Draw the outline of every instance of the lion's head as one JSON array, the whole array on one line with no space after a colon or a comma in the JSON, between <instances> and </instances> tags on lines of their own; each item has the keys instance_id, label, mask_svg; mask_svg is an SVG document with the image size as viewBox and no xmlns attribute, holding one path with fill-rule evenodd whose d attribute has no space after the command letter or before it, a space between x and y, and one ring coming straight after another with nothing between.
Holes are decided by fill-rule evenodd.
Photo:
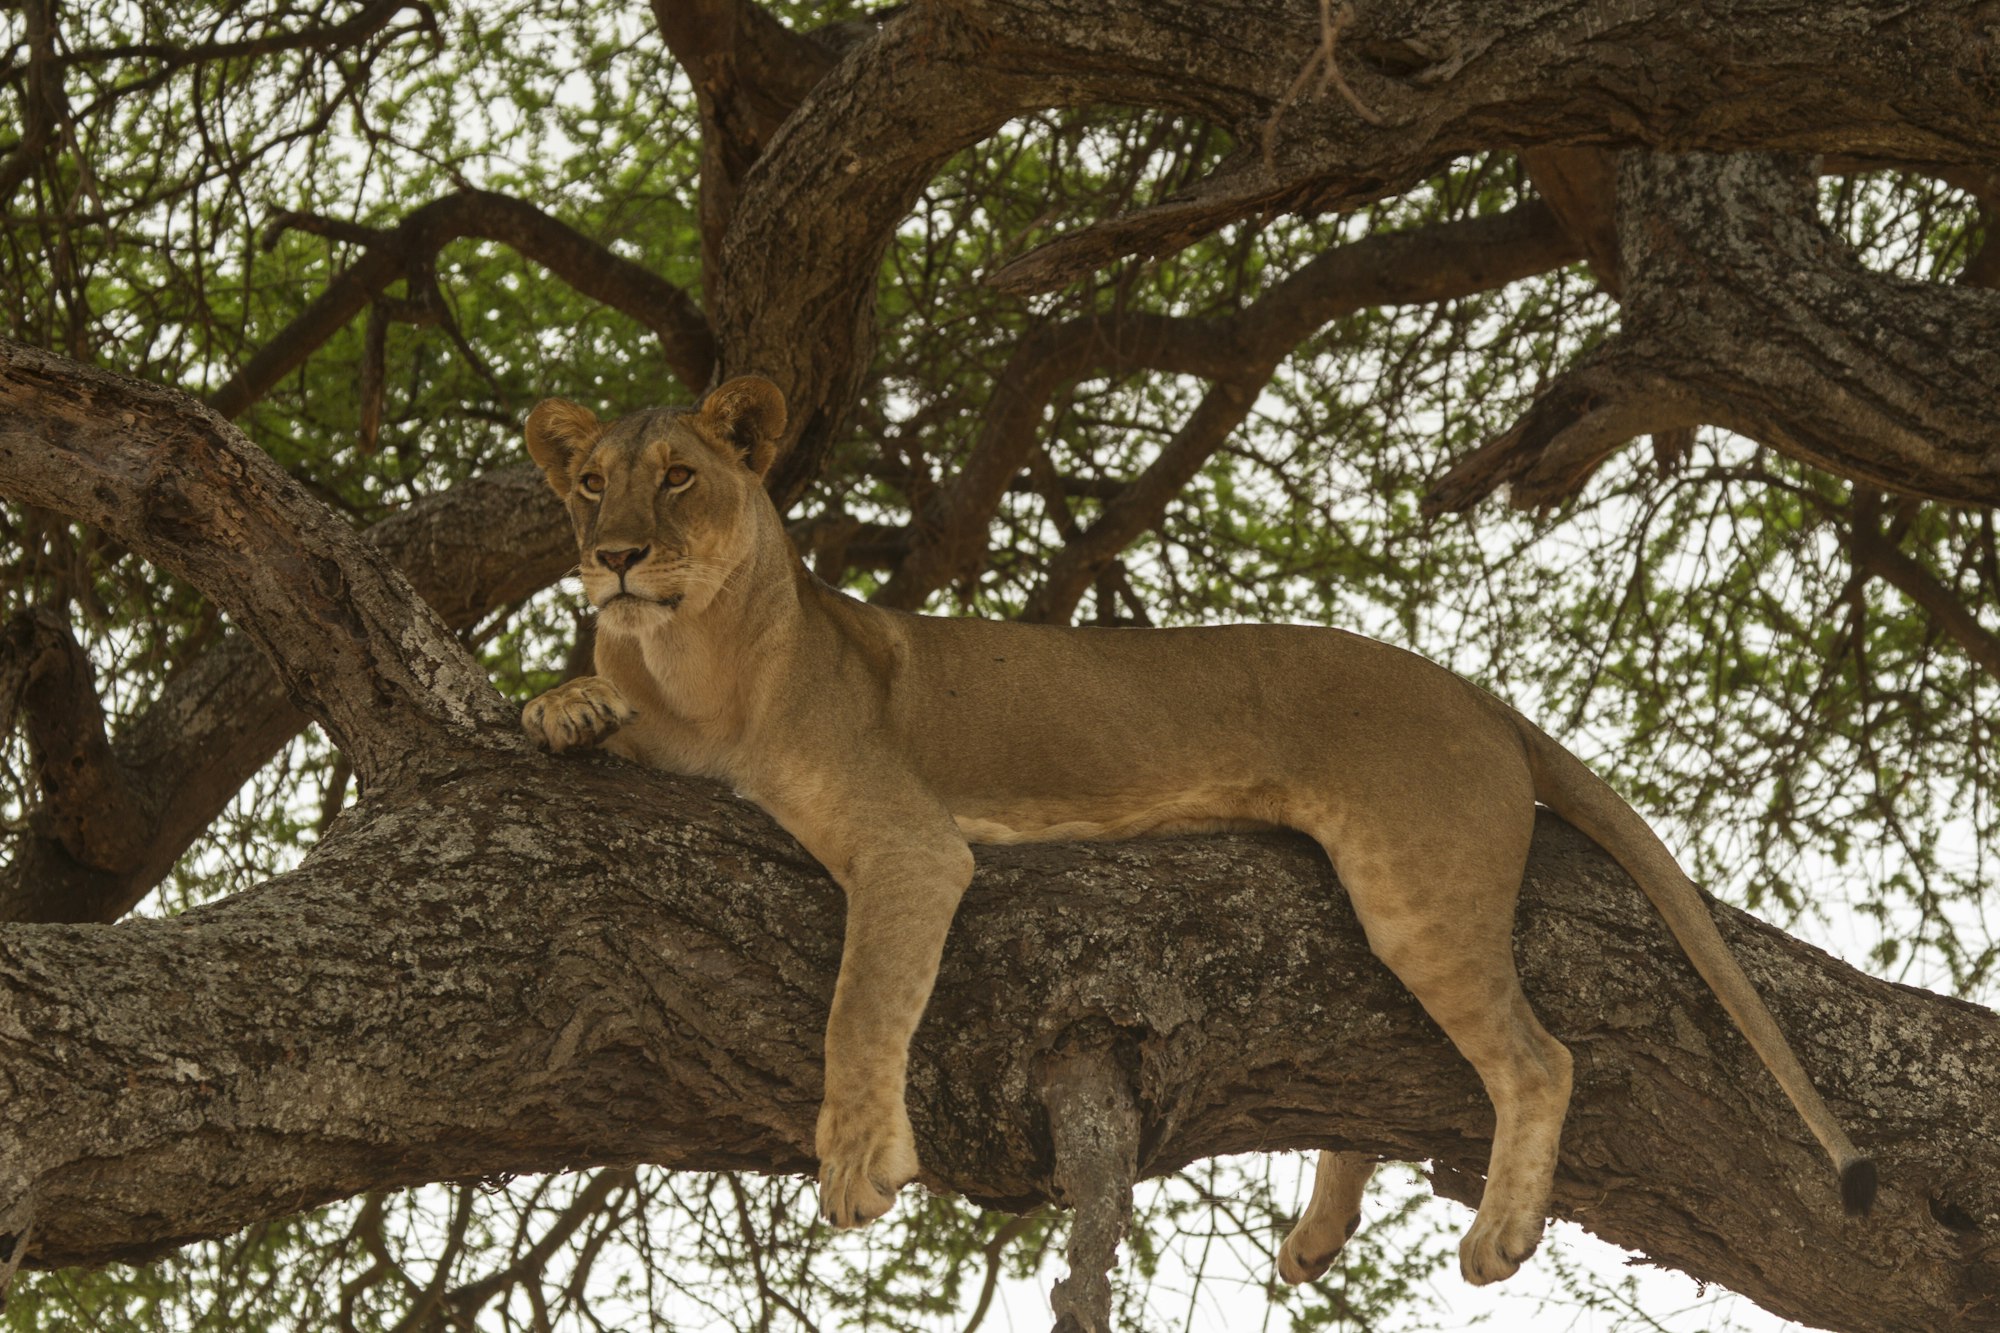
<instances>
[{"instance_id":1,"label":"lion's head","mask_svg":"<svg viewBox=\"0 0 2000 1333\"><path fill-rule=\"evenodd\" d=\"M585 408L557 398L539 403L525 425L528 449L568 511L577 537L581 578L587 597L608 617L655 617L700 611L755 549L759 531L754 506L766 504L762 487L787 415L782 394L766 379L743 375L716 388L697 409L655 409L626 416L606 426Z\"/></svg>"}]
</instances>

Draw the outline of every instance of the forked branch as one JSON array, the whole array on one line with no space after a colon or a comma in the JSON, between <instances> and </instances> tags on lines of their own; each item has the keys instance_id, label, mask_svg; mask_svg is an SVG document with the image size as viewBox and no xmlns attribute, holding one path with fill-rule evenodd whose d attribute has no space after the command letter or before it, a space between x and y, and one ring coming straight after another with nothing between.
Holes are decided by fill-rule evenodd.
<instances>
[{"instance_id":1,"label":"forked branch","mask_svg":"<svg viewBox=\"0 0 2000 1333\"><path fill-rule=\"evenodd\" d=\"M289 696L321 724L348 755L364 784L402 766L439 741L519 744L516 719L463 648L380 552L372 549L225 420L183 394L0 340L0 495L58 511L108 532L146 560L176 573L219 605L275 664Z\"/></svg>"},{"instance_id":2,"label":"forked branch","mask_svg":"<svg viewBox=\"0 0 2000 1333\"><path fill-rule=\"evenodd\" d=\"M116 820L122 845L135 849L130 861L114 871L101 855L80 863L64 844L32 828L17 839L8 863L0 869L0 921L116 921L144 899L257 770L308 723L256 642L233 630L175 671L149 706L112 737L108 761L114 763L132 802ZM391 560L450 629L460 631L548 586L575 563L575 545L569 526L538 469L528 466L488 474L421 501L365 531L362 539Z\"/></svg>"}]
</instances>

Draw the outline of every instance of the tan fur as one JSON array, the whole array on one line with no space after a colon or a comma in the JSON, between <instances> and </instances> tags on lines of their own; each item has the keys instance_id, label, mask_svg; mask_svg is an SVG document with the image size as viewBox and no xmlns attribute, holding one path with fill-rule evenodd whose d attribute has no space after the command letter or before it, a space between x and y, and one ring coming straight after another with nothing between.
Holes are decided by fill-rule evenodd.
<instances>
[{"instance_id":1,"label":"tan fur","mask_svg":"<svg viewBox=\"0 0 2000 1333\"><path fill-rule=\"evenodd\" d=\"M1283 826L1307 831L1328 851L1376 954L1403 980L1479 1073L1497 1109L1490 1170L1478 1217L1460 1248L1464 1275L1476 1284L1508 1277L1540 1241L1570 1088L1571 1057L1531 1013L1514 971L1511 930L1538 798L1594 836L1633 873L1843 1170L1861 1160L1821 1103L1709 919L1699 895L1635 814L1573 757L1496 699L1416 655L1342 631L1270 625L1152 631L1073 629L911 616L868 607L822 585L802 567L761 484L785 410L773 385L750 376L725 383L698 410L645 412L606 427L570 403L544 402L529 418L527 443L576 523L585 591L600 608L595 675L566 683L526 706L526 732L552 751L595 743L658 768L725 779L762 806L828 869L848 896L846 941L826 1036L826 1091L817 1131L823 1214L840 1226L876 1218L919 1168L903 1100L907 1044L930 994L949 923L974 870L968 841L1119 837L1176 830ZM1316 1278L1351 1231L1372 1163L1354 1154L1324 1154L1313 1201L1279 1257L1286 1281Z\"/></svg>"}]
</instances>

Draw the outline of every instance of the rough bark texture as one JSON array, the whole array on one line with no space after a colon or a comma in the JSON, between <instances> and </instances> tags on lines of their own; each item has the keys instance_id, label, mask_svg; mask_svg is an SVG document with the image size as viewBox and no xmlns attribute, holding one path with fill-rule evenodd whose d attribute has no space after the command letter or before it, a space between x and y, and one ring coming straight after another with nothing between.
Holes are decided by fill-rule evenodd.
<instances>
[{"instance_id":1,"label":"rough bark texture","mask_svg":"<svg viewBox=\"0 0 2000 1333\"><path fill-rule=\"evenodd\" d=\"M144 711L127 722L105 751L92 751L95 785L125 791L128 800L116 813L98 806L78 837L58 837L38 826L16 842L13 857L0 871L0 921L115 921L145 898L251 777L307 724L265 655L249 638L231 631L178 672ZM538 469L526 467L492 474L412 507L368 530L364 539L395 563L449 628L458 630L549 585L575 563L574 537Z\"/></svg>"},{"instance_id":2,"label":"rough bark texture","mask_svg":"<svg viewBox=\"0 0 2000 1333\"><path fill-rule=\"evenodd\" d=\"M274 548L275 584L235 600L246 634L274 646L297 686L381 700L379 712L328 707L361 755L403 748L299 870L219 904L166 921L0 927L0 1024L9 1094L0 1105L0 1235L29 1234L34 1263L131 1257L376 1186L611 1163L805 1170L819 1089L819 1036L840 952L840 901L824 871L750 806L598 755L546 760L495 732L512 714L483 685L463 694L468 661L375 554L292 494L208 412L175 395L10 351L0 388L42 424L0 430L0 484L104 518L223 597L244 528L283 515L322 544L316 579L287 601L287 544ZM1441 1193L1475 1197L1492 1115L1474 1077L1368 951L1322 857L1303 840L1275 836L1005 851L983 857L912 1055L910 1098L931 1184L1004 1206L1119 1189L1129 1169L1145 1177L1215 1153L1330 1145L1435 1161ZM1732 912L1723 924L1833 1107L1882 1165L1883 1195L1869 1222L1845 1221L1822 1157L1631 885L1582 839L1545 818L1528 878L1517 946L1528 992L1579 1060L1555 1208L1605 1236L1806 1321L1844 1329L1951 1329L1991 1325L2000 1262L2000 1021L1982 1009L1871 980ZM1100 1216L1079 1238L1079 1318L1110 1236ZM348 588L372 613L321 620L328 588ZM1111 1113L1129 1097L1137 1139ZM1051 1120L1087 1129L1058 1145ZM39 449L85 484L64 486ZM313 670L335 653L347 676Z\"/></svg>"},{"instance_id":3,"label":"rough bark texture","mask_svg":"<svg viewBox=\"0 0 2000 1333\"><path fill-rule=\"evenodd\" d=\"M297 873L173 921L0 929L0 1031L7 1033L9 1095L0 1107L0 1231L34 1223L34 1263L131 1257L378 1185L645 1160L683 1167L807 1170L819 1082L818 1040L839 956L841 899L820 868L755 810L707 786L675 783L602 757L555 760L481 754L363 803ZM1517 939L1526 988L1546 1023L1579 1057L1555 1206L1600 1234L1812 1324L1854 1330L1990 1328L2000 1271L1989 1241L2000 1215L2000 1020L1980 1009L1869 979L1730 910L1722 924L1834 1107L1882 1163L1883 1196L1871 1220L1846 1221L1823 1158L1629 881L1580 836L1548 816L1539 831ZM1215 1153L1336 1145L1437 1162L1442 1193L1476 1198L1492 1117L1477 1080L1368 950L1323 857L1306 840L1272 835L983 852L912 1058L912 1112L932 1185L1007 1206L1060 1197L1045 1100L1050 1064L1080 1042L1118 1052L1138 1111L1137 1174L1149 1177Z\"/></svg>"},{"instance_id":4,"label":"rough bark texture","mask_svg":"<svg viewBox=\"0 0 2000 1333\"><path fill-rule=\"evenodd\" d=\"M1132 1189L1137 1170L1142 1121L1131 1076L1137 1061L1126 1033L1108 1023L1096 1034L1081 1027L1066 1047L1050 1056L1042 1090L1053 1154L1052 1182L1062 1203L1074 1211L1067 1248L1070 1273L1051 1290L1057 1333L1112 1333L1112 1291L1108 1275L1116 1265L1116 1251L1130 1221Z\"/></svg>"},{"instance_id":5,"label":"rough bark texture","mask_svg":"<svg viewBox=\"0 0 2000 1333\"><path fill-rule=\"evenodd\" d=\"M389 563L221 417L174 391L86 367L0 339L0 490L16 500L64 512L109 532L142 557L183 577L215 601L275 663L289 695L341 745L365 785L403 764L412 745L446 732L504 731L515 719L443 624Z\"/></svg>"},{"instance_id":6,"label":"rough bark texture","mask_svg":"<svg viewBox=\"0 0 2000 1333\"><path fill-rule=\"evenodd\" d=\"M1791 149L1949 169L2000 155L2000 16L1938 0L1910 5L1783 3L1752 6L1600 3L1481 4L1367 0L1343 6L1339 40L1323 55L1321 6L1308 0L1217 9L1198 0L956 0L901 9L836 64L740 20L732 51L687 48L712 123L722 105L736 105L731 167L704 175L730 209L726 226L703 199L713 259L706 287L723 371L769 374L794 408L772 491L786 506L816 474L865 381L879 257L912 200L946 157L1027 112L1102 100L1195 117L1227 128L1241 147L1216 173L1170 201L1080 226L1005 267L992 280L1016 291L1049 290L1126 256L1166 254L1241 218L1348 208L1401 191L1461 154L1518 146L1625 145L1662 150ZM1959 494L1920 471L1901 480L1918 494ZM1346 96L1319 78L1330 58Z\"/></svg>"},{"instance_id":7,"label":"rough bark texture","mask_svg":"<svg viewBox=\"0 0 2000 1333\"><path fill-rule=\"evenodd\" d=\"M1762 147L1850 152L1895 161L1984 163L2000 148L1995 52L2000 16L1942 0L1893 7L1859 2L1688 5L1669 3L1527 3L1498 6L1461 0L1362 0L1350 4L1332 58L1354 102L1324 85L1302 97L1293 91L1300 71L1321 71L1321 8L1308 0L1230 8L1225 19L1199 0L957 0L951 7L982 28L1010 62L1063 66L1080 76L1119 69L1127 99L1219 119L1245 145L1233 161L1178 199L1084 228L1014 262L997 280L1021 290L1047 290L1125 254L1158 254L1256 212L1347 207L1400 191L1458 153L1511 145L1622 144L1672 150Z\"/></svg>"},{"instance_id":8,"label":"rough bark texture","mask_svg":"<svg viewBox=\"0 0 2000 1333\"><path fill-rule=\"evenodd\" d=\"M1468 457L1439 483L1432 502L1438 508L1465 508L1506 482L1517 506L1546 505L1572 494L1609 454L1639 433L1677 430L1699 422L1721 424L1828 471L1905 494L1987 506L2000 501L2000 437L1992 411L1993 386L2000 381L2000 293L1971 286L1914 282L1868 271L1846 254L1815 213L1815 175L1807 159L1775 154L1634 154L1621 154L1616 180L1622 304L1621 329L1547 388L1517 426Z\"/></svg>"}]
</instances>

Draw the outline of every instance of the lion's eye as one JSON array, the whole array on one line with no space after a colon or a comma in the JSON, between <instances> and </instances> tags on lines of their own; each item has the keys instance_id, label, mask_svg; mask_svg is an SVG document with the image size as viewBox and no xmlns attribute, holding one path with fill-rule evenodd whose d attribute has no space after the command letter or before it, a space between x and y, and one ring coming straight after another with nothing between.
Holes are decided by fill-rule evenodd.
<instances>
[{"instance_id":1,"label":"lion's eye","mask_svg":"<svg viewBox=\"0 0 2000 1333\"><path fill-rule=\"evenodd\" d=\"M677 490L687 485L693 478L694 474L692 469L686 466L677 464L669 467L665 473L664 482L665 488Z\"/></svg>"},{"instance_id":2,"label":"lion's eye","mask_svg":"<svg viewBox=\"0 0 2000 1333\"><path fill-rule=\"evenodd\" d=\"M579 488L585 496L598 497L603 493L605 483L602 475L594 473L586 473L579 478L578 483Z\"/></svg>"}]
</instances>

